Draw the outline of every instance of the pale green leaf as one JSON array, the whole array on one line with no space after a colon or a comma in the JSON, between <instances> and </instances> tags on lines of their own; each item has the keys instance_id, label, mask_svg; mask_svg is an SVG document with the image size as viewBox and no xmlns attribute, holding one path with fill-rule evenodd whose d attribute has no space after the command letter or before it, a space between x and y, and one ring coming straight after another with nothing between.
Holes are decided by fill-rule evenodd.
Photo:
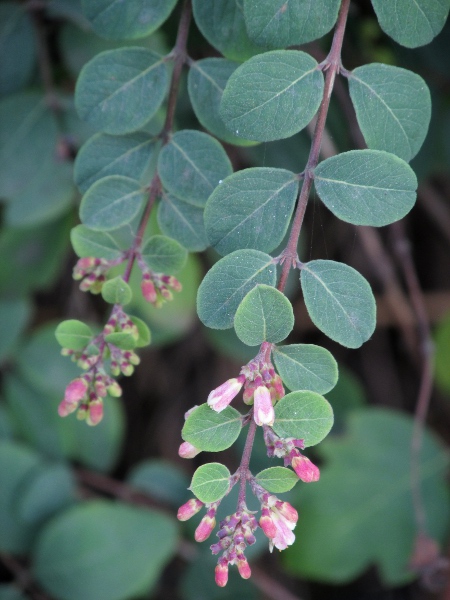
<instances>
[{"instance_id":1,"label":"pale green leaf","mask_svg":"<svg viewBox=\"0 0 450 600\"><path fill-rule=\"evenodd\" d=\"M67 348L76 351L82 350L86 347L93 337L93 333L89 326L83 322L78 320L73 319L61 322L55 330L55 336L58 342L63 348Z\"/></svg>"},{"instance_id":2,"label":"pale green leaf","mask_svg":"<svg viewBox=\"0 0 450 600\"><path fill-rule=\"evenodd\" d=\"M277 494L286 492L292 489L298 481L297 475L292 470L279 466L271 467L260 472L255 476L256 482L269 492Z\"/></svg>"},{"instance_id":3,"label":"pale green leaf","mask_svg":"<svg viewBox=\"0 0 450 600\"><path fill-rule=\"evenodd\" d=\"M151 333L149 328L145 322L141 319L134 316L129 317L138 330L138 338L135 342L135 347L144 347L149 345L151 341Z\"/></svg>"},{"instance_id":4,"label":"pale green leaf","mask_svg":"<svg viewBox=\"0 0 450 600\"><path fill-rule=\"evenodd\" d=\"M76 254L80 257L94 257L103 258L109 260L113 260L119 258L123 252L112 235L106 232L94 231L83 225L77 225L71 232L71 242Z\"/></svg>"},{"instance_id":5,"label":"pale green leaf","mask_svg":"<svg viewBox=\"0 0 450 600\"><path fill-rule=\"evenodd\" d=\"M228 491L230 483L230 472L223 464L217 463L208 463L196 469L191 482L190 489L198 499L207 504L221 499Z\"/></svg>"},{"instance_id":6,"label":"pale green leaf","mask_svg":"<svg viewBox=\"0 0 450 600\"><path fill-rule=\"evenodd\" d=\"M155 272L168 274L172 275L181 269L186 262L187 256L187 252L179 243L174 240L162 235L154 235L149 238L142 249L142 257L149 268Z\"/></svg>"},{"instance_id":7,"label":"pale green leaf","mask_svg":"<svg viewBox=\"0 0 450 600\"><path fill-rule=\"evenodd\" d=\"M132 298L132 290L126 281L121 276L117 276L105 282L101 291L103 298L107 303L124 305L129 303Z\"/></svg>"},{"instance_id":8,"label":"pale green leaf","mask_svg":"<svg viewBox=\"0 0 450 600\"><path fill-rule=\"evenodd\" d=\"M242 421L240 413L233 408L229 406L219 413L215 411L206 403L199 406L187 419L182 430L182 438L196 447L204 451L216 452L224 450L232 445L238 437L242 427Z\"/></svg>"},{"instance_id":9,"label":"pale green leaf","mask_svg":"<svg viewBox=\"0 0 450 600\"><path fill-rule=\"evenodd\" d=\"M290 390L308 390L323 394L329 392L336 384L338 380L338 372L337 363L329 351L324 348L310 344L295 344L291 345L275 347L273 351L273 356L276 368L284 383Z\"/></svg>"},{"instance_id":10,"label":"pale green leaf","mask_svg":"<svg viewBox=\"0 0 450 600\"><path fill-rule=\"evenodd\" d=\"M109 344L113 345L122 350L134 350L137 346L137 342L135 338L132 334L124 332L113 332L105 336L105 341Z\"/></svg>"},{"instance_id":11,"label":"pale green leaf","mask_svg":"<svg viewBox=\"0 0 450 600\"><path fill-rule=\"evenodd\" d=\"M208 245L204 224L203 213L203 209L192 205L181 200L169 194L165 194L159 205L158 214L158 223L163 233L177 241L189 251L203 251Z\"/></svg>"}]
</instances>

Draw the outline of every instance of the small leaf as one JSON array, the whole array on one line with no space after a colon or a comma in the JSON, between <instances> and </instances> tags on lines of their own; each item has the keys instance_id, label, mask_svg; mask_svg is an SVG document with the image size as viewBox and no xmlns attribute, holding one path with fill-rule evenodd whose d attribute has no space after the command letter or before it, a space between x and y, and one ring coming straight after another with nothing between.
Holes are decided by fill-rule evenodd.
<instances>
[{"instance_id":1,"label":"small leaf","mask_svg":"<svg viewBox=\"0 0 450 600\"><path fill-rule=\"evenodd\" d=\"M111 134L125 134L138 130L150 120L159 108L165 96L168 83L167 67L159 55L145 48L129 47L102 52L84 66L78 79L75 94L75 104L80 117L101 131Z\"/></svg>"},{"instance_id":2,"label":"small leaf","mask_svg":"<svg viewBox=\"0 0 450 600\"><path fill-rule=\"evenodd\" d=\"M119 176L109 176L98 181L85 193L80 208L80 218L84 225L96 231L106 231L116 229L130 222L138 213L142 206L145 196L144 192L138 182L127 177Z\"/></svg>"},{"instance_id":3,"label":"small leaf","mask_svg":"<svg viewBox=\"0 0 450 600\"><path fill-rule=\"evenodd\" d=\"M249 346L259 345L263 342L277 343L285 339L293 329L294 323L294 316L291 303L282 292L271 286L260 284L252 289L244 298L237 309L234 319L234 328L239 339Z\"/></svg>"},{"instance_id":4,"label":"small leaf","mask_svg":"<svg viewBox=\"0 0 450 600\"><path fill-rule=\"evenodd\" d=\"M359 125L369 148L391 152L408 162L415 156L420 149L427 134L431 116L431 98L427 85L421 77L410 71L394 66L374 63L359 67L349 74L349 88Z\"/></svg>"},{"instance_id":5,"label":"small leaf","mask_svg":"<svg viewBox=\"0 0 450 600\"><path fill-rule=\"evenodd\" d=\"M303 265L301 272L301 284L307 310L314 324L329 337L344 346L351 348L357 348L370 338L375 328L376 322L376 304L370 286L364 277L354 269L344 264L328 260L315 260Z\"/></svg>"},{"instance_id":6,"label":"small leaf","mask_svg":"<svg viewBox=\"0 0 450 600\"><path fill-rule=\"evenodd\" d=\"M135 342L135 347L144 347L149 345L151 341L151 333L149 328L145 322L141 319L134 316L130 316L131 320L137 328L139 337Z\"/></svg>"},{"instance_id":7,"label":"small leaf","mask_svg":"<svg viewBox=\"0 0 450 600\"><path fill-rule=\"evenodd\" d=\"M104 38L116 40L136 39L148 36L159 28L169 16L178 0L147 0L143 2L118 2L114 0L81 0L84 14L89 20L95 32Z\"/></svg>"},{"instance_id":8,"label":"small leaf","mask_svg":"<svg viewBox=\"0 0 450 600\"><path fill-rule=\"evenodd\" d=\"M324 348L310 344L295 344L285 346L275 347L273 351L273 357L278 372L282 379L284 384L292 391L299 390L308 390L323 394L329 392L336 384L338 380L338 371L337 364L331 353Z\"/></svg>"},{"instance_id":9,"label":"small leaf","mask_svg":"<svg viewBox=\"0 0 450 600\"><path fill-rule=\"evenodd\" d=\"M324 397L314 392L308 391L296 391L288 394L281 399L275 406L275 421L273 428L276 434L282 438L288 438L303 439L306 447L312 446L317 444L325 438L331 429L333 424L333 412L330 404Z\"/></svg>"},{"instance_id":10,"label":"small leaf","mask_svg":"<svg viewBox=\"0 0 450 600\"><path fill-rule=\"evenodd\" d=\"M416 199L417 179L412 169L403 160L392 154L376 150L353 150L327 159L318 165L314 172L315 187L321 199L330 211L342 220L357 225L383 226L403 218L412 208Z\"/></svg>"},{"instance_id":11,"label":"small leaf","mask_svg":"<svg viewBox=\"0 0 450 600\"><path fill-rule=\"evenodd\" d=\"M306 43L324 36L333 26L336 21L341 0L244 0L244 14L249 36L255 43L272 48L282 48Z\"/></svg>"},{"instance_id":12,"label":"small leaf","mask_svg":"<svg viewBox=\"0 0 450 600\"><path fill-rule=\"evenodd\" d=\"M137 346L136 340L132 334L124 332L113 332L105 336L105 341L109 344L111 344L122 350L134 350Z\"/></svg>"},{"instance_id":13,"label":"small leaf","mask_svg":"<svg viewBox=\"0 0 450 600\"><path fill-rule=\"evenodd\" d=\"M260 283L272 286L276 286L276 267L270 255L254 250L241 250L231 253L219 261L208 271L199 288L197 299L197 307L199 318L206 326L217 329L226 329L232 327L235 313L240 303L247 293L256 285Z\"/></svg>"},{"instance_id":14,"label":"small leaf","mask_svg":"<svg viewBox=\"0 0 450 600\"><path fill-rule=\"evenodd\" d=\"M77 154L74 167L74 181L82 193L86 192L93 183L102 178L111 175L122 175L140 181L147 168L151 158L155 144L155 138L143 132L138 132L122 136L113 136L105 134L96 134L85 143Z\"/></svg>"},{"instance_id":15,"label":"small leaf","mask_svg":"<svg viewBox=\"0 0 450 600\"><path fill-rule=\"evenodd\" d=\"M231 475L229 471L223 464L217 463L208 463L198 468L194 474L191 482L190 489L198 499L207 504L221 499L227 493L229 488Z\"/></svg>"},{"instance_id":16,"label":"small leaf","mask_svg":"<svg viewBox=\"0 0 450 600\"><path fill-rule=\"evenodd\" d=\"M112 304L126 305L132 300L132 291L128 283L120 276L118 276L105 282L102 288L102 296L105 301Z\"/></svg>"},{"instance_id":17,"label":"small leaf","mask_svg":"<svg viewBox=\"0 0 450 600\"><path fill-rule=\"evenodd\" d=\"M158 212L158 223L163 233L177 241L189 251L194 252L199 252L207 249L208 243L204 226L203 213L203 209L187 203L169 194L165 194L159 205Z\"/></svg>"},{"instance_id":18,"label":"small leaf","mask_svg":"<svg viewBox=\"0 0 450 600\"><path fill-rule=\"evenodd\" d=\"M242 422L240 413L230 406L219 413L213 410L206 403L201 405L190 415L186 421L182 431L182 438L196 447L204 451L216 452L224 450L229 447L235 442L241 431L242 426Z\"/></svg>"},{"instance_id":19,"label":"small leaf","mask_svg":"<svg viewBox=\"0 0 450 600\"><path fill-rule=\"evenodd\" d=\"M323 91L323 76L315 60L304 52L291 50L278 50L256 56L241 65L231 76L224 91L220 108L220 114L226 125L236 135L259 141L270 141L290 137L304 128L311 120L319 107Z\"/></svg>"},{"instance_id":20,"label":"small leaf","mask_svg":"<svg viewBox=\"0 0 450 600\"><path fill-rule=\"evenodd\" d=\"M149 238L142 250L142 257L149 268L155 272L169 274L173 274L180 270L185 264L187 257L187 252L178 242L162 235L154 235Z\"/></svg>"},{"instance_id":21,"label":"small leaf","mask_svg":"<svg viewBox=\"0 0 450 600\"><path fill-rule=\"evenodd\" d=\"M224 255L242 248L249 248L269 252L279 246L285 235L290 221L298 190L298 179L291 171L262 167L242 170L228 177L213 192L206 205L204 218L206 230L210 243L220 254Z\"/></svg>"},{"instance_id":22,"label":"small leaf","mask_svg":"<svg viewBox=\"0 0 450 600\"><path fill-rule=\"evenodd\" d=\"M67 348L76 351L82 350L86 347L93 337L93 333L89 326L83 322L78 320L66 320L59 324L55 331L55 335L58 342L63 348Z\"/></svg>"},{"instance_id":23,"label":"small leaf","mask_svg":"<svg viewBox=\"0 0 450 600\"><path fill-rule=\"evenodd\" d=\"M274 493L283 493L292 489L298 481L297 475L291 470L287 468L276 466L263 470L255 476L256 482L269 492Z\"/></svg>"},{"instance_id":24,"label":"small leaf","mask_svg":"<svg viewBox=\"0 0 450 600\"><path fill-rule=\"evenodd\" d=\"M227 155L220 143L209 135L198 131L184 130L174 134L170 140L162 149L158 158L158 173L165 188L179 198L196 206L203 207L211 193L222 180L232 173L232 167Z\"/></svg>"},{"instance_id":25,"label":"small leaf","mask_svg":"<svg viewBox=\"0 0 450 600\"><path fill-rule=\"evenodd\" d=\"M112 235L106 232L94 231L83 225L77 225L71 232L71 243L76 253L80 258L85 257L93 257L103 258L109 260L113 260L119 258L123 252Z\"/></svg>"}]
</instances>

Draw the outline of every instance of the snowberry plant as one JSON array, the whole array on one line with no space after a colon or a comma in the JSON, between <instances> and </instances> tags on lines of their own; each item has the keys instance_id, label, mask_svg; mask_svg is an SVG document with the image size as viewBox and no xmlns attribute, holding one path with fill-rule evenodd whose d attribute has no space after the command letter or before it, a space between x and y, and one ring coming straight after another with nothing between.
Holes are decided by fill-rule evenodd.
<instances>
[{"instance_id":1,"label":"snowberry plant","mask_svg":"<svg viewBox=\"0 0 450 600\"><path fill-rule=\"evenodd\" d=\"M294 325L293 307L285 292L288 275L295 269L311 320L329 338L349 348L357 348L370 338L375 328L376 306L369 282L351 266L327 259L302 262L296 252L311 189L337 218L355 225L382 227L404 217L415 204L417 179L408 162L417 154L425 138L431 114L430 94L422 78L411 71L385 64L367 64L348 71L340 58L352 0L157 0L129 1L83 0L83 10L98 35L114 40L135 40L152 34L174 13L180 19L175 47L165 56L145 47L128 45L98 54L83 68L76 86L76 107L81 118L99 130L80 150L75 163L75 180L82 194L79 225L72 230L72 244L79 258L73 273L82 290L100 295L113 307L104 328L94 333L85 322L64 321L55 332L64 352L77 362L84 373L68 384L59 412L62 417L74 412L91 426L100 422L108 395L121 396L118 375L130 376L140 360L136 350L150 342L150 331L144 322L126 311L133 295L130 279L133 271L140 271L142 296L157 307L182 288L175 276L189 253L212 247L221 257L207 273L198 291L198 317L209 328L234 330L241 341L255 349L255 356L231 378L212 391L204 404L187 411L179 454L185 458L229 448L246 427L247 436L239 468L233 474L220 462L206 463L195 471L190 488L195 497L178 509L180 521L206 510L194 536L201 543L213 533L218 505L235 485L239 490L236 511L222 520L211 552L218 555L216 583L226 585L229 565L236 565L243 579L251 576L244 550L255 542L255 530L260 526L272 547L282 550L293 542L297 511L275 495L291 490L298 480L309 483L319 480L319 470L301 451L320 442L331 430L334 412L323 395L333 388L338 378L336 361L326 349L314 345L285 343ZM380 28L402 46L415 47L428 43L444 27L450 0L371 0ZM294 172L268 166L235 171L220 141L238 145L287 139L314 122L309 159ZM320 161L322 143L336 77L344 78L367 148L344 152ZM188 94L202 130L177 130L175 112L183 69L187 71ZM188 55L188 36L192 18L203 35L224 57L195 60ZM249 469L255 435L262 435L270 457L280 459L282 463L254 474ZM298 46L330 33L328 54L320 63ZM247 509L248 492L259 500L260 513ZM158 233L148 227L153 211L157 212Z\"/></svg>"}]
</instances>

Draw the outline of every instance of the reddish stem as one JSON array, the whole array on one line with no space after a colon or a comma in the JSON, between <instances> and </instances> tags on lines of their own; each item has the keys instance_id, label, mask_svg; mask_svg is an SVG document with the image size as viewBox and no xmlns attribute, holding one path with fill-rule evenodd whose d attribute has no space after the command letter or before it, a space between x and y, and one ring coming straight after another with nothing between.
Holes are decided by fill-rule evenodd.
<instances>
[{"instance_id":1,"label":"reddish stem","mask_svg":"<svg viewBox=\"0 0 450 600\"><path fill-rule=\"evenodd\" d=\"M249 469L249 465L255 436L257 425L253 417L253 411L251 411L251 418L244 449L241 460L239 470L240 482L240 486L238 500L238 510L245 508L246 490L246 486Z\"/></svg>"}]
</instances>

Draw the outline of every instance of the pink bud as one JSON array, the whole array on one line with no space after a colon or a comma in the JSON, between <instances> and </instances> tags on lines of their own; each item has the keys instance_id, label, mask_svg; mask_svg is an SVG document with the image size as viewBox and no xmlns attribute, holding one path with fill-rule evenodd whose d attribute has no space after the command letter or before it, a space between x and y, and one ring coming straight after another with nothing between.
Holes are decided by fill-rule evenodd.
<instances>
[{"instance_id":1,"label":"pink bud","mask_svg":"<svg viewBox=\"0 0 450 600\"><path fill-rule=\"evenodd\" d=\"M153 282L147 279L143 279L141 283L141 288L142 294L145 300L152 304L156 303L157 297L156 289Z\"/></svg>"},{"instance_id":2,"label":"pink bud","mask_svg":"<svg viewBox=\"0 0 450 600\"><path fill-rule=\"evenodd\" d=\"M178 292L181 292L182 290L182 285L175 277L171 276L169 282L168 280L168 284L174 291Z\"/></svg>"},{"instance_id":3,"label":"pink bud","mask_svg":"<svg viewBox=\"0 0 450 600\"><path fill-rule=\"evenodd\" d=\"M216 522L215 517L210 517L207 513L202 519L200 523L196 529L194 537L197 542L202 542L206 540L211 534L215 526Z\"/></svg>"},{"instance_id":4,"label":"pink bud","mask_svg":"<svg viewBox=\"0 0 450 600\"><path fill-rule=\"evenodd\" d=\"M219 562L216 567L215 570L215 580L216 584L220 587L225 587L228 581L228 565L225 561L224 563Z\"/></svg>"},{"instance_id":5,"label":"pink bud","mask_svg":"<svg viewBox=\"0 0 450 600\"><path fill-rule=\"evenodd\" d=\"M247 560L244 555L239 555L237 562L237 565L240 576L244 579L247 579L251 577L251 570Z\"/></svg>"},{"instance_id":6,"label":"pink bud","mask_svg":"<svg viewBox=\"0 0 450 600\"><path fill-rule=\"evenodd\" d=\"M204 505L201 501L195 498L193 498L187 502L178 509L177 517L179 521L184 521L188 520L193 516L199 512Z\"/></svg>"},{"instance_id":7,"label":"pink bud","mask_svg":"<svg viewBox=\"0 0 450 600\"><path fill-rule=\"evenodd\" d=\"M85 380L81 378L77 378L68 384L65 391L64 400L69 403L78 403L84 397L86 393L88 388L88 384Z\"/></svg>"},{"instance_id":8,"label":"pink bud","mask_svg":"<svg viewBox=\"0 0 450 600\"><path fill-rule=\"evenodd\" d=\"M228 406L241 389L243 384L242 377L241 377L228 380L210 393L207 400L208 405L217 412L220 412Z\"/></svg>"},{"instance_id":9,"label":"pink bud","mask_svg":"<svg viewBox=\"0 0 450 600\"><path fill-rule=\"evenodd\" d=\"M179 456L186 459L195 457L197 455L202 451L188 442L183 442L180 446L178 452Z\"/></svg>"},{"instance_id":10,"label":"pink bud","mask_svg":"<svg viewBox=\"0 0 450 600\"><path fill-rule=\"evenodd\" d=\"M259 524L265 535L270 539L275 538L277 531L275 524L271 518L269 509L263 507L262 511L262 515L259 521Z\"/></svg>"},{"instance_id":11,"label":"pink bud","mask_svg":"<svg viewBox=\"0 0 450 600\"><path fill-rule=\"evenodd\" d=\"M298 520L298 512L290 503L282 501L278 501L275 505L281 515L290 522L295 524Z\"/></svg>"},{"instance_id":12,"label":"pink bud","mask_svg":"<svg viewBox=\"0 0 450 600\"><path fill-rule=\"evenodd\" d=\"M275 415L269 390L264 386L260 386L255 390L254 397L254 419L257 425L273 425L275 419Z\"/></svg>"},{"instance_id":13,"label":"pink bud","mask_svg":"<svg viewBox=\"0 0 450 600\"><path fill-rule=\"evenodd\" d=\"M58 413L60 417L65 417L67 416L76 410L78 406L78 402L68 402L64 400L59 404L58 409Z\"/></svg>"},{"instance_id":14,"label":"pink bud","mask_svg":"<svg viewBox=\"0 0 450 600\"><path fill-rule=\"evenodd\" d=\"M299 452L299 455L293 457L291 463L294 470L299 478L300 479L305 482L311 482L318 481L320 477L320 473L319 468L312 463L307 457L302 455Z\"/></svg>"},{"instance_id":15,"label":"pink bud","mask_svg":"<svg viewBox=\"0 0 450 600\"><path fill-rule=\"evenodd\" d=\"M103 416L103 401L99 398L94 400L89 403L88 409L88 413L86 419L87 424L91 426L95 426L102 420Z\"/></svg>"}]
</instances>

